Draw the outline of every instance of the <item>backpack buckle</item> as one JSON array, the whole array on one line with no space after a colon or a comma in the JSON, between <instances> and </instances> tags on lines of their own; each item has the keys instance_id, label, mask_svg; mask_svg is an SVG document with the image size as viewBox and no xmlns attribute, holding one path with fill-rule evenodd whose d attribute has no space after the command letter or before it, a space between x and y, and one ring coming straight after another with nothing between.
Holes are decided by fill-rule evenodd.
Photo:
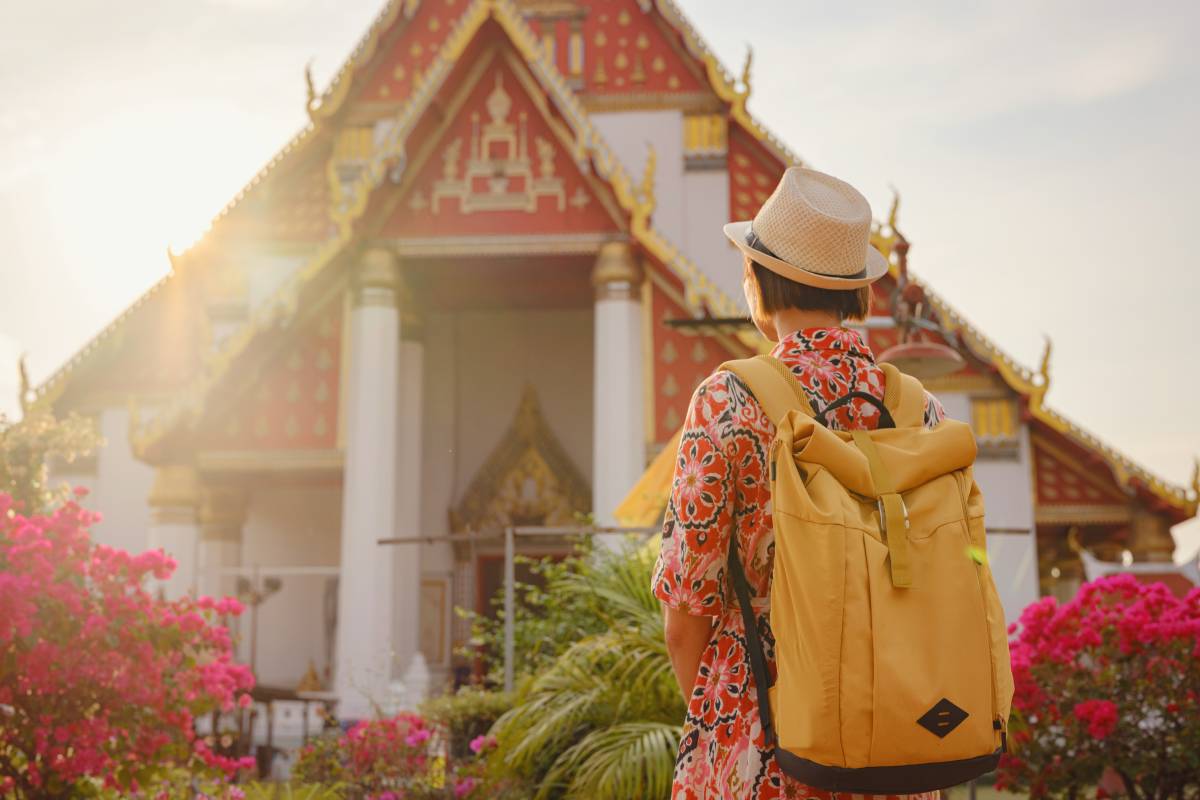
<instances>
[{"instance_id":1,"label":"backpack buckle","mask_svg":"<svg viewBox=\"0 0 1200 800\"><path fill-rule=\"evenodd\" d=\"M877 498L877 508L880 518L881 528L886 531L887 525L887 516L882 496ZM911 530L910 518L906 503L905 503L901 494L897 493L902 511L905 531Z\"/></svg>"}]
</instances>

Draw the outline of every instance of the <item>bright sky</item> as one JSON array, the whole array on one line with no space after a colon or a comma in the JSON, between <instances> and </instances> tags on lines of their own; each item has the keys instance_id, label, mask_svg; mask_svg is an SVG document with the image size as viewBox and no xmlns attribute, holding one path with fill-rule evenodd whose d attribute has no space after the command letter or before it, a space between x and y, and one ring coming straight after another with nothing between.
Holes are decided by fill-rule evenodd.
<instances>
[{"instance_id":1,"label":"bright sky","mask_svg":"<svg viewBox=\"0 0 1200 800\"><path fill-rule=\"evenodd\" d=\"M752 110L810 164L857 184L882 213L894 185L902 191L902 226L913 245L909 263L945 297L1025 364L1036 365L1044 334L1054 339L1052 405L1171 481L1187 484L1200 443L1200 363L1195 355L1200 338L1200 264L1193 242L1200 182L1200 56L1191 35L1200 28L1200 5L1188 0L1142 4L1101 0L1038 2L1029 0L825 3L790 0L681 0L682 7L732 71L739 74L747 42L754 45ZM15 408L17 354L27 353L35 381L49 374L167 270L166 249L187 247L220 209L304 122L304 63L323 86L383 5L381 0L76 0L67 3L0 3L0 318L0 411ZM1181 555L1200 547L1200 522L1177 527Z\"/></svg>"}]
</instances>

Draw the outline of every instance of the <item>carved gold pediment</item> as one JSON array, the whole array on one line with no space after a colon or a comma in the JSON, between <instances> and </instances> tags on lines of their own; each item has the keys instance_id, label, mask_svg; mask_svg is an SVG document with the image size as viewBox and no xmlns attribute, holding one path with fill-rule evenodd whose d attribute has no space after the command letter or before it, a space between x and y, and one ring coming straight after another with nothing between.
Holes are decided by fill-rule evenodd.
<instances>
[{"instance_id":1,"label":"carved gold pediment","mask_svg":"<svg viewBox=\"0 0 1200 800\"><path fill-rule=\"evenodd\" d=\"M496 531L510 526L531 525L568 525L577 523L577 516L591 509L591 489L544 419L535 389L527 384L516 414L508 430L469 485L460 504L450 512L452 530Z\"/></svg>"}]
</instances>

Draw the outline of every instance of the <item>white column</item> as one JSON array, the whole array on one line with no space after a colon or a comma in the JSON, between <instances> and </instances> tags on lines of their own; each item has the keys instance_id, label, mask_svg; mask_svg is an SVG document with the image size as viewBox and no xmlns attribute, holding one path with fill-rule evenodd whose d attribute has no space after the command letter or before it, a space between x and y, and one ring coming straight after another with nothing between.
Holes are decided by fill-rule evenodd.
<instances>
[{"instance_id":1,"label":"white column","mask_svg":"<svg viewBox=\"0 0 1200 800\"><path fill-rule=\"evenodd\" d=\"M596 291L594 341L593 513L598 525L615 525L613 512L639 478L645 468L642 311L640 301L641 272L627 243L613 242L604 245L599 253L592 277Z\"/></svg>"},{"instance_id":2,"label":"white column","mask_svg":"<svg viewBox=\"0 0 1200 800\"><path fill-rule=\"evenodd\" d=\"M198 592L211 597L234 596L237 591L236 577L223 574L225 569L241 566L242 536L248 501L248 495L238 488L206 488L200 492L198 558L199 562L198 579Z\"/></svg>"},{"instance_id":3,"label":"white column","mask_svg":"<svg viewBox=\"0 0 1200 800\"><path fill-rule=\"evenodd\" d=\"M399 355L398 262L391 252L376 248L365 253L357 270L350 324L349 372L346 387L346 422L340 576L335 667L340 719L362 719L371 716L372 704L386 704L388 680L392 671L392 617L394 558L377 544L378 539L396 535L397 401Z\"/></svg>"},{"instance_id":4,"label":"white column","mask_svg":"<svg viewBox=\"0 0 1200 800\"><path fill-rule=\"evenodd\" d=\"M168 599L175 599L196 591L198 530L197 511L199 484L195 469L182 465L171 465L158 468L148 499L152 511L147 543L151 549L161 549L178 563L176 570L166 581L157 582L161 591Z\"/></svg>"},{"instance_id":5,"label":"white column","mask_svg":"<svg viewBox=\"0 0 1200 800\"><path fill-rule=\"evenodd\" d=\"M397 505L396 536L401 537L415 537L423 533L421 529L422 494L423 362L424 351L418 321L406 311L404 316L400 346L399 418L398 427L399 436L396 491ZM390 547L395 573L393 635L397 674L407 677L419 649L422 544L406 544Z\"/></svg>"}]
</instances>

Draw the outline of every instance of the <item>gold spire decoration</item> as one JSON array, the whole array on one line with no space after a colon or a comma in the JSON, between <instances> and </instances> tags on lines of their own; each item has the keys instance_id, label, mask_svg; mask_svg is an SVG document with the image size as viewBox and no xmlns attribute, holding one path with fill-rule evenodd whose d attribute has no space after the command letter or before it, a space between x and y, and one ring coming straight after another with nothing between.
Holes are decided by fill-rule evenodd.
<instances>
[{"instance_id":1,"label":"gold spire decoration","mask_svg":"<svg viewBox=\"0 0 1200 800\"><path fill-rule=\"evenodd\" d=\"M1049 389L1051 380L1050 375L1050 362L1053 348L1052 341L1049 336L1045 336L1045 345L1041 359L1039 369L1039 375L1041 379L1040 389L1043 394Z\"/></svg>"},{"instance_id":2,"label":"gold spire decoration","mask_svg":"<svg viewBox=\"0 0 1200 800\"><path fill-rule=\"evenodd\" d=\"M1194 497L1200 500L1200 456L1194 458L1194 466L1191 484L1191 489Z\"/></svg>"},{"instance_id":3,"label":"gold spire decoration","mask_svg":"<svg viewBox=\"0 0 1200 800\"><path fill-rule=\"evenodd\" d=\"M305 66L304 75L306 87L306 111L311 120L315 122L314 112L317 105L317 95L312 74L312 61L310 60Z\"/></svg>"},{"instance_id":4,"label":"gold spire decoration","mask_svg":"<svg viewBox=\"0 0 1200 800\"><path fill-rule=\"evenodd\" d=\"M747 45L746 55L742 70L741 77L742 88L741 95L741 103L744 105L748 100L752 92L751 72L753 61L753 46Z\"/></svg>"},{"instance_id":5,"label":"gold spire decoration","mask_svg":"<svg viewBox=\"0 0 1200 800\"><path fill-rule=\"evenodd\" d=\"M31 403L33 393L26 363L26 357L23 353L18 359L19 387L19 405L23 417L28 413Z\"/></svg>"},{"instance_id":6,"label":"gold spire decoration","mask_svg":"<svg viewBox=\"0 0 1200 800\"><path fill-rule=\"evenodd\" d=\"M893 197L890 209L886 222L872 222L871 244L892 264L892 253L896 244L902 237L898 230L898 213L900 205L900 196L898 191L894 186L890 186L893 193ZM883 233L886 225L887 234Z\"/></svg>"},{"instance_id":7,"label":"gold spire decoration","mask_svg":"<svg viewBox=\"0 0 1200 800\"><path fill-rule=\"evenodd\" d=\"M302 677L296 687L296 692L317 692L322 691L323 687L322 683L316 669L314 662L310 659L307 669Z\"/></svg>"}]
</instances>

